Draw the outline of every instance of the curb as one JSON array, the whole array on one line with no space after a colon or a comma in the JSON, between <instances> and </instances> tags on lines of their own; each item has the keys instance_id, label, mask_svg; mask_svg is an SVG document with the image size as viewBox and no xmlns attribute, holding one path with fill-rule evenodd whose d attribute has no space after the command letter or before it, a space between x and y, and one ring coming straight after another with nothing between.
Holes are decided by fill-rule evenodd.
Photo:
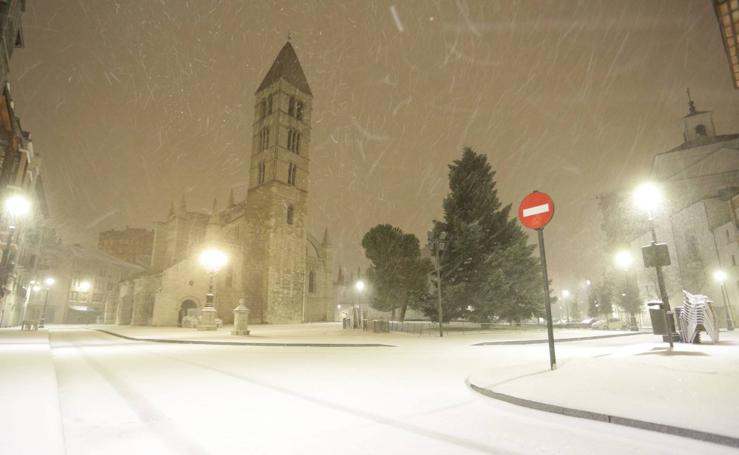
<instances>
[{"instance_id":1,"label":"curb","mask_svg":"<svg viewBox=\"0 0 739 455\"><path fill-rule=\"evenodd\" d=\"M622 337L650 334L647 332L634 332L632 333L626 333L603 335L588 336L557 339L554 340L555 343L581 341L593 340L600 339ZM522 340L500 341L483 342L472 344L472 346L506 345L522 345L548 343L548 339L539 339L535 340Z\"/></svg>"},{"instance_id":2,"label":"curb","mask_svg":"<svg viewBox=\"0 0 739 455\"><path fill-rule=\"evenodd\" d=\"M464 382L473 390L485 396L519 406L541 411L613 424L662 433L731 447L739 448L739 438L669 425L656 423L642 420L616 416L595 412L565 407L521 398L497 392L472 384L468 379Z\"/></svg>"},{"instance_id":3,"label":"curb","mask_svg":"<svg viewBox=\"0 0 739 455\"><path fill-rule=\"evenodd\" d=\"M278 347L317 347L321 348L328 347L339 347L343 348L350 347L398 347L394 345L375 343L280 343L258 342L243 342L192 340L162 339L132 337L101 329L93 329L93 330L128 340L144 342L179 344L201 344L205 345L238 346Z\"/></svg>"}]
</instances>

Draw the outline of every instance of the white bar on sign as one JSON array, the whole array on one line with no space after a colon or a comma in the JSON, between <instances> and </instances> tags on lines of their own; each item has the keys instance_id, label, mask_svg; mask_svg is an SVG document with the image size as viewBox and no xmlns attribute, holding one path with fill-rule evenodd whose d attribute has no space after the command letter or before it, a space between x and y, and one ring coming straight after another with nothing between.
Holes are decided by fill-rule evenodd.
<instances>
[{"instance_id":1,"label":"white bar on sign","mask_svg":"<svg viewBox=\"0 0 739 455\"><path fill-rule=\"evenodd\" d=\"M549 212L550 211L548 202L545 204L528 208L523 210L523 217L526 217L540 214Z\"/></svg>"}]
</instances>

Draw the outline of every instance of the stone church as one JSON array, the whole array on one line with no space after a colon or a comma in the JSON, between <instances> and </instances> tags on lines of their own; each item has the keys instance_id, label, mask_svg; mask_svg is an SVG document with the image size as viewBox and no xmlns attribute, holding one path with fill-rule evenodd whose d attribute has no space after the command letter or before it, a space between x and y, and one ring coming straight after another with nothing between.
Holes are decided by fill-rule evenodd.
<instances>
[{"instance_id":1,"label":"stone church","mask_svg":"<svg viewBox=\"0 0 739 455\"><path fill-rule=\"evenodd\" d=\"M287 41L256 91L248 192L244 201L235 201L232 192L225 207L219 210L215 203L210 214L188 211L184 198L176 207L172 206L166 220L156 223L151 266L149 272L120 283L118 297L106 306L105 323L165 326L178 326L188 309L203 307L208 287L208 276L198 261L198 254L206 247L216 246L228 254L230 263L215 276L216 309L219 318L229 324L233 319L232 311L242 298L250 311L250 323L289 323L330 320L334 317L334 301L332 277L332 249L326 230L320 240L306 232L306 226L311 134L312 93L293 46Z\"/></svg>"}]
</instances>

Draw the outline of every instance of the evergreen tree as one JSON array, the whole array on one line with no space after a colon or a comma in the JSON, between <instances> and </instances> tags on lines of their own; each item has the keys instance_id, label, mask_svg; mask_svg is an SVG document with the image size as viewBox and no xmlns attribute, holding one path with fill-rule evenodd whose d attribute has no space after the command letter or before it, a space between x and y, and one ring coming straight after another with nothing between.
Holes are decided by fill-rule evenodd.
<instances>
[{"instance_id":1,"label":"evergreen tree","mask_svg":"<svg viewBox=\"0 0 739 455\"><path fill-rule=\"evenodd\" d=\"M400 308L400 321L404 319L407 308L418 306L425 295L427 290L428 275L433 268L429 260L420 256L420 245L416 235L403 233L402 229L386 224L375 226L364 235L362 242L366 256L371 263L367 276L373 287L372 302L373 308L383 311L391 311L394 319L396 310Z\"/></svg>"},{"instance_id":2,"label":"evergreen tree","mask_svg":"<svg viewBox=\"0 0 739 455\"><path fill-rule=\"evenodd\" d=\"M612 282L607 275L603 275L594 290L596 301L596 316L601 316L607 318L611 316L613 310L614 296L615 292Z\"/></svg>"},{"instance_id":3,"label":"evergreen tree","mask_svg":"<svg viewBox=\"0 0 739 455\"><path fill-rule=\"evenodd\" d=\"M510 320L519 320L539 313L542 306L543 292L538 275L537 260L531 256L533 247L526 245L526 237L514 218L510 217L511 205L503 206L499 200L494 179L495 173L484 155L476 153L470 148L465 148L461 157L449 166L449 180L450 192L444 200L444 222L435 222L434 233L447 232L447 247L441 258L442 289L445 320L462 317L486 322L498 316ZM430 303L423 309L433 318L435 314L434 305Z\"/></svg>"}]
</instances>

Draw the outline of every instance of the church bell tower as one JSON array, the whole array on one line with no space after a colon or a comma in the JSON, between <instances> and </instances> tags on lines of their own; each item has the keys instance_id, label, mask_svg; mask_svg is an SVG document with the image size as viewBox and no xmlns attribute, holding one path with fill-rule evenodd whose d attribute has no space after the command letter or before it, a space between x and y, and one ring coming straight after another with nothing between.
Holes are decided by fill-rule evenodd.
<instances>
[{"instance_id":1,"label":"church bell tower","mask_svg":"<svg viewBox=\"0 0 739 455\"><path fill-rule=\"evenodd\" d=\"M283 47L255 93L255 98L250 175L246 214L249 227L244 260L244 282L246 286L246 302L250 310L250 320L257 322L282 323L303 321L305 301L306 234L305 223L309 167L310 123L312 107L312 93L292 44L288 41Z\"/></svg>"}]
</instances>

